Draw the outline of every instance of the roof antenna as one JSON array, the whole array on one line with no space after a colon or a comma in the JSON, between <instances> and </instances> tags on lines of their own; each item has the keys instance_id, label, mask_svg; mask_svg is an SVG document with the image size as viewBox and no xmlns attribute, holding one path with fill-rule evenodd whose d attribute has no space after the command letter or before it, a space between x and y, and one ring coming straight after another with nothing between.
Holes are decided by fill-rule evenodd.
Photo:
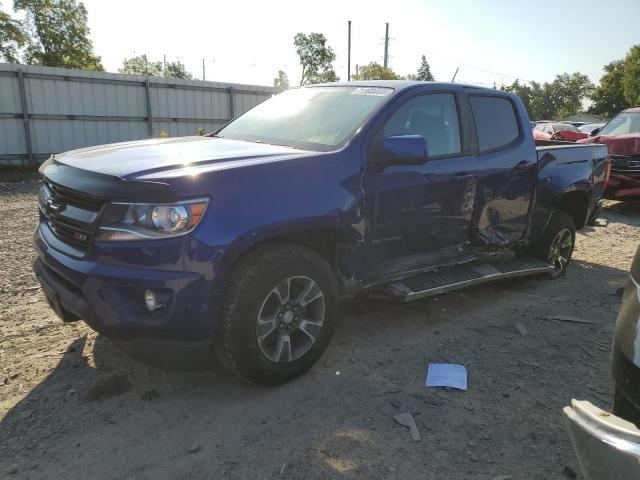
<instances>
[{"instance_id":1,"label":"roof antenna","mask_svg":"<svg viewBox=\"0 0 640 480\"><path fill-rule=\"evenodd\" d=\"M456 77L459 70L459 66L458 66L455 72L451 81L452 83L454 82Z\"/></svg>"}]
</instances>

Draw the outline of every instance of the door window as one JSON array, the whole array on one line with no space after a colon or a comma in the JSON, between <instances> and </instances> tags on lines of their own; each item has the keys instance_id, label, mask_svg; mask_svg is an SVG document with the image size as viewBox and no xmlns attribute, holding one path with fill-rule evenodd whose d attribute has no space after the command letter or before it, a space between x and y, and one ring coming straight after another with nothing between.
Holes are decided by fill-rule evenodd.
<instances>
[{"instance_id":1,"label":"door window","mask_svg":"<svg viewBox=\"0 0 640 480\"><path fill-rule=\"evenodd\" d=\"M510 145L519 137L519 129L515 110L511 101L507 98L487 96L471 96L470 101L472 109L477 133L479 150L483 152L496 149ZM545 131L548 131L547 126L545 126Z\"/></svg>"},{"instance_id":2,"label":"door window","mask_svg":"<svg viewBox=\"0 0 640 480\"><path fill-rule=\"evenodd\" d=\"M384 137L400 135L420 135L424 137L427 143L427 152L430 157L459 154L461 149L459 121L454 94L427 94L412 98L399 108L387 121L384 127Z\"/></svg>"}]
</instances>

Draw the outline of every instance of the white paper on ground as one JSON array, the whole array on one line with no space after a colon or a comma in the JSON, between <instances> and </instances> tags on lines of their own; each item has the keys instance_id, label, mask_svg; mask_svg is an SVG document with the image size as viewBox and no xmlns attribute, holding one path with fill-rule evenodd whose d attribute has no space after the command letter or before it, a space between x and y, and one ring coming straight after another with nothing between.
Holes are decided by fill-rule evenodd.
<instances>
[{"instance_id":1,"label":"white paper on ground","mask_svg":"<svg viewBox=\"0 0 640 480\"><path fill-rule=\"evenodd\" d=\"M450 387L467 391L467 369L462 365L457 364L435 363L428 364L427 376L425 386L430 387Z\"/></svg>"}]
</instances>

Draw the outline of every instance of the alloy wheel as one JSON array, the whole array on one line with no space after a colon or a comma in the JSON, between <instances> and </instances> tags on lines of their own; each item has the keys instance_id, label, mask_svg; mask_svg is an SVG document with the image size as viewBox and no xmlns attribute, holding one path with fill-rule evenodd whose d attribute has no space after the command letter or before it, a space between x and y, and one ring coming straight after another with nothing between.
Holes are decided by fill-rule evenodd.
<instances>
[{"instance_id":1,"label":"alloy wheel","mask_svg":"<svg viewBox=\"0 0 640 480\"><path fill-rule=\"evenodd\" d=\"M276 284L263 301L257 317L256 326L256 336L259 348L263 355L270 360L277 363L287 363L295 361L309 351L315 342L324 324L325 312L325 298L323 292L315 281L305 276L292 276L284 279Z\"/></svg>"},{"instance_id":2,"label":"alloy wheel","mask_svg":"<svg viewBox=\"0 0 640 480\"><path fill-rule=\"evenodd\" d=\"M559 231L554 238L553 242L551 244L547 260L553 264L557 273L562 272L565 268L571 256L572 250L572 234L570 230L566 228Z\"/></svg>"}]
</instances>

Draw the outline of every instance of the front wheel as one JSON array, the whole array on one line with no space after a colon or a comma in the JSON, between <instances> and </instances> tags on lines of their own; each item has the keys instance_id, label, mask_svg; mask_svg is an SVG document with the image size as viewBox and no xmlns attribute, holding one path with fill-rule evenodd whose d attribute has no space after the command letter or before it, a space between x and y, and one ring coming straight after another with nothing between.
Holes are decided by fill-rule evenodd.
<instances>
[{"instance_id":1,"label":"front wheel","mask_svg":"<svg viewBox=\"0 0 640 480\"><path fill-rule=\"evenodd\" d=\"M334 274L326 261L313 251L296 245L275 245L260 248L250 253L238 263L230 277L220 326L215 345L218 356L230 372L250 382L260 384L278 384L299 376L311 367L320 357L326 348L332 335L337 315L337 288Z\"/></svg>"},{"instance_id":2,"label":"front wheel","mask_svg":"<svg viewBox=\"0 0 640 480\"><path fill-rule=\"evenodd\" d=\"M554 271L550 274L552 278L557 278L565 274L573 252L575 243L575 224L570 214L560 210L556 210L553 214L539 242L533 250L533 255L555 266Z\"/></svg>"}]
</instances>

